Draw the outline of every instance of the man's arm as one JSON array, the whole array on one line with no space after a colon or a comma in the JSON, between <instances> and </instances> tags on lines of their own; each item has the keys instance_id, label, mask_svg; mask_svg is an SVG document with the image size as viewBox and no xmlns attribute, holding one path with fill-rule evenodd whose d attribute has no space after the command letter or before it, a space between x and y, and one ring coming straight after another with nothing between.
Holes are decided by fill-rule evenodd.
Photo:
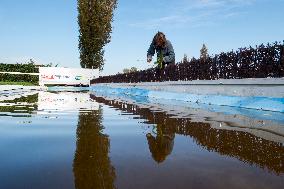
<instances>
[{"instance_id":1,"label":"man's arm","mask_svg":"<svg viewBox=\"0 0 284 189\"><path fill-rule=\"evenodd\" d=\"M168 47L167 45L168 51L168 55L163 58L163 61L167 63L170 62L175 62L175 53L172 45L170 41L168 41Z\"/></svg>"},{"instance_id":2,"label":"man's arm","mask_svg":"<svg viewBox=\"0 0 284 189\"><path fill-rule=\"evenodd\" d=\"M154 56L155 52L155 50L154 41L152 41L149 48L147 52L147 56L148 55Z\"/></svg>"}]
</instances>

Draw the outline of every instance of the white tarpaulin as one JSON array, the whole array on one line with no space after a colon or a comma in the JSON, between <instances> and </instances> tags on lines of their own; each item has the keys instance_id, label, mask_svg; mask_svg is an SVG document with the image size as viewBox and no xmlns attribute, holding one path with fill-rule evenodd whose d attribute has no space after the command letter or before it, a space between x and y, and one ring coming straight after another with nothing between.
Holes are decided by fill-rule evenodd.
<instances>
[{"instance_id":1,"label":"white tarpaulin","mask_svg":"<svg viewBox=\"0 0 284 189\"><path fill-rule=\"evenodd\" d=\"M89 85L91 79L97 78L99 75L99 70L88 69L74 68L51 67L40 67L39 70L39 85L48 85L46 84L55 85Z\"/></svg>"}]
</instances>

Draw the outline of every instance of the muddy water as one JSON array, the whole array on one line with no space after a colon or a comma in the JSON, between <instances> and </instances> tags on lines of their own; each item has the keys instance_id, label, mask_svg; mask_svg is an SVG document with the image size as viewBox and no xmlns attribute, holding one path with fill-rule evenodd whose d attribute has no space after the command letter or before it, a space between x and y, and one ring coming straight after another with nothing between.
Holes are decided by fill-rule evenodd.
<instances>
[{"instance_id":1,"label":"muddy water","mask_svg":"<svg viewBox=\"0 0 284 189\"><path fill-rule=\"evenodd\" d=\"M284 125L263 120L254 120L242 116L234 115L234 123L229 123L224 127L224 120L219 122L220 113L215 117L203 115L203 120L197 112L195 115L184 110L180 111L167 111L160 105L131 102L96 96L96 94L67 92L61 93L41 92L34 94L7 100L0 102L0 188L6 189L21 188L75 188L79 189L104 188L150 188L160 189L178 188L284 188L284 154L283 137L281 131ZM258 124L263 122L271 124L264 125L259 129L251 129L251 124ZM272 129L268 126L273 125Z\"/></svg>"}]
</instances>

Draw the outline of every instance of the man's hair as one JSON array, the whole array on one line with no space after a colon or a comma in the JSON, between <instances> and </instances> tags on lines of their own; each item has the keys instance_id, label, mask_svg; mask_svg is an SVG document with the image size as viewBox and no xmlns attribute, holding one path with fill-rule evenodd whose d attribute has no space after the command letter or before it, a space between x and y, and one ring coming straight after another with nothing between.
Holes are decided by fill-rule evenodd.
<instances>
[{"instance_id":1,"label":"man's hair","mask_svg":"<svg viewBox=\"0 0 284 189\"><path fill-rule=\"evenodd\" d=\"M164 33L159 31L158 31L155 36L154 35L153 41L156 47L157 45L158 47L158 44L162 45L163 47L166 43L166 38Z\"/></svg>"}]
</instances>

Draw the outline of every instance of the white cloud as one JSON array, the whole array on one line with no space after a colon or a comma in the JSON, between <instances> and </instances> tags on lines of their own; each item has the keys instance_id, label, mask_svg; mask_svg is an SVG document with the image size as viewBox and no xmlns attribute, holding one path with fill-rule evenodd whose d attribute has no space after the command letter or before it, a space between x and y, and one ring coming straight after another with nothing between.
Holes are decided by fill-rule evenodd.
<instances>
[{"instance_id":1,"label":"white cloud","mask_svg":"<svg viewBox=\"0 0 284 189\"><path fill-rule=\"evenodd\" d=\"M254 0L199 0L191 1L193 0L189 0L185 1L185 6L188 6L193 8L194 9L199 9L208 8L212 9L228 7L237 7L247 5L249 5L256 1Z\"/></svg>"},{"instance_id":2,"label":"white cloud","mask_svg":"<svg viewBox=\"0 0 284 189\"><path fill-rule=\"evenodd\" d=\"M168 13L157 18L144 20L133 23L129 26L136 27L147 29L157 29L163 27L184 27L182 26L191 27L201 27L211 25L220 22L225 19L230 18L236 17L246 13L246 12L241 9L252 4L256 1L254 0L185 0L181 2L169 2L169 8L165 12ZM160 3L165 3L164 1Z\"/></svg>"},{"instance_id":3,"label":"white cloud","mask_svg":"<svg viewBox=\"0 0 284 189\"><path fill-rule=\"evenodd\" d=\"M160 27L162 25L173 25L185 23L190 21L192 19L189 17L187 17L179 15L170 15L172 16L167 16L154 19L143 21L138 23L130 24L132 26L137 27L141 27L146 29L150 29Z\"/></svg>"}]
</instances>

